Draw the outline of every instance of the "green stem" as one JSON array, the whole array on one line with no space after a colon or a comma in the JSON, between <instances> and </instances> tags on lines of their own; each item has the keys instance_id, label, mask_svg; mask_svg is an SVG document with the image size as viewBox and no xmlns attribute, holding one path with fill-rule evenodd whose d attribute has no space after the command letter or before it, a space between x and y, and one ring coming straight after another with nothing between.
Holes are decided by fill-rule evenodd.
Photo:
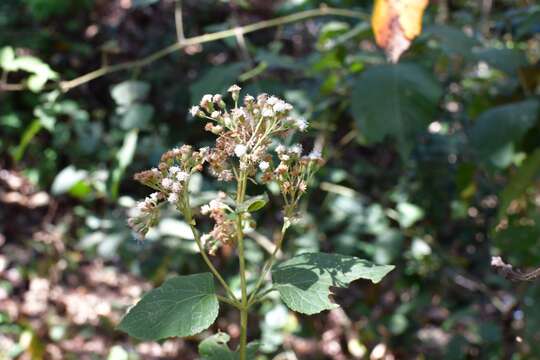
<instances>
[{"instance_id":1,"label":"green stem","mask_svg":"<svg viewBox=\"0 0 540 360\"><path fill-rule=\"evenodd\" d=\"M186 184L185 188L187 193L184 194L185 200L185 204L183 213L186 221L189 225L193 234L196 243L199 249L201 255L203 259L211 271L221 284L227 293L231 302L237 305L238 307L239 303L231 289L223 278L219 272L214 266L208 257L205 250L200 238L200 234L195 227L190 205L189 200L189 195L187 192L188 185Z\"/></svg>"},{"instance_id":2,"label":"green stem","mask_svg":"<svg viewBox=\"0 0 540 360\"><path fill-rule=\"evenodd\" d=\"M236 220L237 244L238 248L239 264L240 269L241 293L240 324L241 329L239 350L240 360L246 360L248 313L249 308L247 294L247 287L245 263L244 245L244 241L242 225L242 213L238 213ZM244 202L247 179L246 171L240 171L238 182L236 204L237 202L237 208Z\"/></svg>"},{"instance_id":3,"label":"green stem","mask_svg":"<svg viewBox=\"0 0 540 360\"><path fill-rule=\"evenodd\" d=\"M276 259L277 254L281 248L284 238L286 231L288 227L284 224L281 231L280 237L276 243L274 250L271 255L263 267L261 274L254 288L253 289L248 301L248 305L251 305L255 303L257 294L263 282L271 268L273 264Z\"/></svg>"}]
</instances>

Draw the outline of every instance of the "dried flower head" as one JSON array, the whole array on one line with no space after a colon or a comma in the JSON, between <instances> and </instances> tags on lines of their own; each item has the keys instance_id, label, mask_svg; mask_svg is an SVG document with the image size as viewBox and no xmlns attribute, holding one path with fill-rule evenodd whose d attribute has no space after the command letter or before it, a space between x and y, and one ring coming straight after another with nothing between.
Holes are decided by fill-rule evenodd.
<instances>
[{"instance_id":1,"label":"dried flower head","mask_svg":"<svg viewBox=\"0 0 540 360\"><path fill-rule=\"evenodd\" d=\"M139 173L134 178L155 190L157 202L147 201L142 213L129 220L135 230L144 234L155 221L158 202L169 203L183 212L189 202L187 189L192 173L202 171L204 163L208 163L210 173L221 181L239 180L237 175L241 173L255 181L263 183L274 181L278 184L285 200L285 213L290 216L300 197L306 190L311 176L322 163L321 153L313 152L308 155L303 155L303 148L299 143L291 146L277 145L273 154L270 149L276 141L296 130L305 131L309 123L304 119L293 116L293 106L280 98L266 94L261 94L255 97L248 95L239 103L241 87L233 84L228 90L234 102L234 108L228 108L221 94L205 94L198 105L193 106L190 110L191 115L206 120L205 129L217 136L214 147L207 147L195 150L187 144L164 153L157 168ZM231 218L229 209L221 203L220 197L201 208L201 214L209 216L215 224L211 232L205 237L206 249L215 251L219 245L234 244L234 223ZM263 172L260 176L256 176L258 172ZM277 159L277 166L272 165Z\"/></svg>"}]
</instances>

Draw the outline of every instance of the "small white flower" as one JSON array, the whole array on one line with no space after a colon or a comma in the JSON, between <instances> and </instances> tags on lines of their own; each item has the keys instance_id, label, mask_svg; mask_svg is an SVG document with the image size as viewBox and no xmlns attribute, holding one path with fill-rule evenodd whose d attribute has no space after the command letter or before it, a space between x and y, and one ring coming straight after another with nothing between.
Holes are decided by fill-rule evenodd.
<instances>
[{"instance_id":1,"label":"small white flower","mask_svg":"<svg viewBox=\"0 0 540 360\"><path fill-rule=\"evenodd\" d=\"M212 99L214 103L218 103L222 101L222 95L220 94L216 94L212 97L214 98Z\"/></svg>"},{"instance_id":2,"label":"small white flower","mask_svg":"<svg viewBox=\"0 0 540 360\"><path fill-rule=\"evenodd\" d=\"M273 109L276 113L280 113L286 111L287 109L287 103L284 102L284 101L280 101L273 105Z\"/></svg>"},{"instance_id":3,"label":"small white flower","mask_svg":"<svg viewBox=\"0 0 540 360\"><path fill-rule=\"evenodd\" d=\"M199 149L199 153L203 156L206 156L210 151L210 147L206 146L208 147L202 147Z\"/></svg>"},{"instance_id":4,"label":"small white flower","mask_svg":"<svg viewBox=\"0 0 540 360\"><path fill-rule=\"evenodd\" d=\"M169 189L170 189L173 183L173 181L169 178L164 178L161 182L162 187L168 190Z\"/></svg>"},{"instance_id":5,"label":"small white flower","mask_svg":"<svg viewBox=\"0 0 540 360\"><path fill-rule=\"evenodd\" d=\"M233 85L228 88L228 92L238 92L242 89L237 85L235 84Z\"/></svg>"},{"instance_id":6,"label":"small white flower","mask_svg":"<svg viewBox=\"0 0 540 360\"><path fill-rule=\"evenodd\" d=\"M277 103L280 102L280 99L274 96L272 96L268 98L266 102L268 103L266 104L273 105Z\"/></svg>"},{"instance_id":7,"label":"small white flower","mask_svg":"<svg viewBox=\"0 0 540 360\"><path fill-rule=\"evenodd\" d=\"M215 210L224 208L225 206L222 202L216 199L210 201L209 206L210 210Z\"/></svg>"},{"instance_id":8,"label":"small white flower","mask_svg":"<svg viewBox=\"0 0 540 360\"><path fill-rule=\"evenodd\" d=\"M322 155L320 151L313 150L308 156L311 160L318 160L322 158Z\"/></svg>"},{"instance_id":9,"label":"small white flower","mask_svg":"<svg viewBox=\"0 0 540 360\"><path fill-rule=\"evenodd\" d=\"M147 206L147 202L143 200L144 201L141 201L137 202L137 203L136 207L141 211L143 211Z\"/></svg>"},{"instance_id":10,"label":"small white flower","mask_svg":"<svg viewBox=\"0 0 540 360\"><path fill-rule=\"evenodd\" d=\"M182 188L182 185L178 182L174 182L172 186L172 191L175 193L177 193L181 192Z\"/></svg>"},{"instance_id":11,"label":"small white flower","mask_svg":"<svg viewBox=\"0 0 540 360\"><path fill-rule=\"evenodd\" d=\"M192 106L189 111L190 113L193 117L197 115L200 109L199 106Z\"/></svg>"},{"instance_id":12,"label":"small white flower","mask_svg":"<svg viewBox=\"0 0 540 360\"><path fill-rule=\"evenodd\" d=\"M245 145L241 144L237 144L234 149L234 151L237 157L239 157L239 158L246 154L247 150L247 148Z\"/></svg>"},{"instance_id":13,"label":"small white flower","mask_svg":"<svg viewBox=\"0 0 540 360\"><path fill-rule=\"evenodd\" d=\"M201 212L201 214L206 215L210 213L211 209L209 205L207 204L206 204L202 206L200 210Z\"/></svg>"},{"instance_id":14,"label":"small white flower","mask_svg":"<svg viewBox=\"0 0 540 360\"><path fill-rule=\"evenodd\" d=\"M160 194L159 192L155 192L151 194L150 195L148 199L147 197L147 201L157 202L159 198Z\"/></svg>"},{"instance_id":15,"label":"small white flower","mask_svg":"<svg viewBox=\"0 0 540 360\"><path fill-rule=\"evenodd\" d=\"M219 111L213 111L210 116L212 118L218 118L221 114L221 112Z\"/></svg>"},{"instance_id":16,"label":"small white flower","mask_svg":"<svg viewBox=\"0 0 540 360\"><path fill-rule=\"evenodd\" d=\"M296 154L297 156L301 156L302 152L302 148L301 144L296 144L292 146L291 146L289 150L292 153Z\"/></svg>"},{"instance_id":17,"label":"small white flower","mask_svg":"<svg viewBox=\"0 0 540 360\"><path fill-rule=\"evenodd\" d=\"M212 101L213 96L211 94L207 94L203 96L201 100L201 104L205 104L213 102ZM203 106L205 105L200 105Z\"/></svg>"},{"instance_id":18,"label":"small white flower","mask_svg":"<svg viewBox=\"0 0 540 360\"><path fill-rule=\"evenodd\" d=\"M175 174L179 172L180 170L181 172L181 168L177 166L173 166L169 168L169 173L174 175Z\"/></svg>"},{"instance_id":19,"label":"small white flower","mask_svg":"<svg viewBox=\"0 0 540 360\"><path fill-rule=\"evenodd\" d=\"M202 234L200 238L202 243L203 243L203 245L207 243L211 238L212 236L210 234L204 233L206 234Z\"/></svg>"},{"instance_id":20,"label":"small white flower","mask_svg":"<svg viewBox=\"0 0 540 360\"><path fill-rule=\"evenodd\" d=\"M277 154L283 153L287 151L287 148L283 145L281 144L277 146L275 150Z\"/></svg>"},{"instance_id":21,"label":"small white flower","mask_svg":"<svg viewBox=\"0 0 540 360\"><path fill-rule=\"evenodd\" d=\"M273 117L275 115L274 111L270 108L266 108L264 109L263 109L261 114L262 114L263 117Z\"/></svg>"},{"instance_id":22,"label":"small white flower","mask_svg":"<svg viewBox=\"0 0 540 360\"><path fill-rule=\"evenodd\" d=\"M168 202L174 205L175 204L178 202L178 195L175 193L171 193L168 197Z\"/></svg>"},{"instance_id":23,"label":"small white flower","mask_svg":"<svg viewBox=\"0 0 540 360\"><path fill-rule=\"evenodd\" d=\"M304 131L306 130L308 126L308 122L303 118L299 118L295 119L295 124L298 129L303 132Z\"/></svg>"},{"instance_id":24,"label":"small white flower","mask_svg":"<svg viewBox=\"0 0 540 360\"><path fill-rule=\"evenodd\" d=\"M181 171L176 174L176 179L179 181L185 181L189 178L189 174L187 172Z\"/></svg>"},{"instance_id":25,"label":"small white flower","mask_svg":"<svg viewBox=\"0 0 540 360\"><path fill-rule=\"evenodd\" d=\"M269 168L270 164L269 163L265 161L261 161L259 164L259 166L260 170L264 172L265 171Z\"/></svg>"}]
</instances>

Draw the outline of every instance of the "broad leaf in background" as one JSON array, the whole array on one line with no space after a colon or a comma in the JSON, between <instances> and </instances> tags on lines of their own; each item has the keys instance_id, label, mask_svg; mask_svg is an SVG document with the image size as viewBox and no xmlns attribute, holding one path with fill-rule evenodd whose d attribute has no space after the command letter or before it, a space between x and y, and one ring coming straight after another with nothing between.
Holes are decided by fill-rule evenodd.
<instances>
[{"instance_id":1,"label":"broad leaf in background","mask_svg":"<svg viewBox=\"0 0 540 360\"><path fill-rule=\"evenodd\" d=\"M501 167L505 167L509 165L511 161L511 156L506 156L507 153L513 154L513 143L521 139L526 132L536 123L538 115L539 106L539 102L535 100L524 101L492 108L482 113L476 120L470 134L470 138L472 145L476 150L478 155L482 160L491 162L495 165Z\"/></svg>"},{"instance_id":2,"label":"broad leaf in background","mask_svg":"<svg viewBox=\"0 0 540 360\"><path fill-rule=\"evenodd\" d=\"M195 82L193 84L190 88L191 100L194 104L199 102L202 97L206 94L224 94L230 85L236 83L238 78L243 71L245 64L243 63L234 63L225 65L214 66L209 70Z\"/></svg>"},{"instance_id":3,"label":"broad leaf in background","mask_svg":"<svg viewBox=\"0 0 540 360\"><path fill-rule=\"evenodd\" d=\"M198 350L202 360L239 360L239 354L230 350L227 344L231 337L225 333L218 333L202 341L199 345ZM256 355L259 345L257 342L252 342L247 345L246 354L248 359L254 359Z\"/></svg>"},{"instance_id":4,"label":"broad leaf in background","mask_svg":"<svg viewBox=\"0 0 540 360\"><path fill-rule=\"evenodd\" d=\"M148 83L142 81L138 81L130 80L118 84L111 88L111 95L118 106L128 106L134 103L144 101L149 93L150 87Z\"/></svg>"},{"instance_id":5,"label":"broad leaf in background","mask_svg":"<svg viewBox=\"0 0 540 360\"><path fill-rule=\"evenodd\" d=\"M515 49L506 49L487 48L478 50L474 54L478 60L484 61L491 66L500 70L510 75L516 74L519 69L527 65L528 63L526 56L522 51Z\"/></svg>"},{"instance_id":6,"label":"broad leaf in background","mask_svg":"<svg viewBox=\"0 0 540 360\"><path fill-rule=\"evenodd\" d=\"M138 129L133 129L127 133L124 139L122 146L116 155L117 163L117 167L112 171L111 176L111 194L112 198L116 199L118 195L119 187L122 176L125 171L127 167L132 161L135 153L138 137Z\"/></svg>"},{"instance_id":7,"label":"broad leaf in background","mask_svg":"<svg viewBox=\"0 0 540 360\"><path fill-rule=\"evenodd\" d=\"M55 178L51 187L51 193L54 195L60 195L68 192L72 189L78 184L86 180L88 176L87 171L83 170L77 170L72 164L59 172Z\"/></svg>"},{"instance_id":8,"label":"broad leaf in background","mask_svg":"<svg viewBox=\"0 0 540 360\"><path fill-rule=\"evenodd\" d=\"M175 336L184 337L194 335L208 328L217 318L219 307L218 299L215 293L213 276L209 272L185 276L177 276L169 279L161 286L148 292L124 317L117 328L134 337L145 340L156 340Z\"/></svg>"},{"instance_id":9,"label":"broad leaf in background","mask_svg":"<svg viewBox=\"0 0 540 360\"><path fill-rule=\"evenodd\" d=\"M458 55L469 61L472 57L472 51L474 47L481 44L476 39L465 34L461 29L446 25L431 25L424 31L423 36L435 39L438 45L443 52L450 56Z\"/></svg>"},{"instance_id":10,"label":"broad leaf in background","mask_svg":"<svg viewBox=\"0 0 540 360\"><path fill-rule=\"evenodd\" d=\"M377 44L384 49L389 60L394 63L398 61L402 53L408 49L412 40L420 34L422 29L422 18L424 11L428 4L428 0L376 0L372 16L372 26Z\"/></svg>"},{"instance_id":11,"label":"broad leaf in background","mask_svg":"<svg viewBox=\"0 0 540 360\"><path fill-rule=\"evenodd\" d=\"M379 142L387 136L392 136L398 140L399 149L403 155L407 155L413 147L417 133L425 129L433 119L442 91L439 84L433 79L431 75L415 64L387 64L372 67L360 74L352 91L351 108L355 119L363 136L369 142Z\"/></svg>"},{"instance_id":12,"label":"broad leaf in background","mask_svg":"<svg viewBox=\"0 0 540 360\"><path fill-rule=\"evenodd\" d=\"M376 284L393 269L393 265L377 265L355 257L337 254L317 253L306 253L296 256L275 266L272 272L273 285L279 291L281 298L289 308L295 311L309 315L336 308L338 305L329 301L330 287L345 287L351 282L358 279L367 279Z\"/></svg>"},{"instance_id":13,"label":"broad leaf in background","mask_svg":"<svg viewBox=\"0 0 540 360\"><path fill-rule=\"evenodd\" d=\"M511 202L524 194L528 187L532 185L534 181L540 173L540 149L538 149L528 156L520 167L516 171L503 191L500 196L499 215L498 214L499 219L505 216L507 210Z\"/></svg>"}]
</instances>

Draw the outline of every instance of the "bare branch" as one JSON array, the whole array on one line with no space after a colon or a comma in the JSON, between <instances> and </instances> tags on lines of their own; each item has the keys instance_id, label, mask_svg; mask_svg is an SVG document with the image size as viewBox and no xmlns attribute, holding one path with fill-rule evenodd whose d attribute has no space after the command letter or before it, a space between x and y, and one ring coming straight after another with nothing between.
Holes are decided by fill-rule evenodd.
<instances>
[{"instance_id":1,"label":"bare branch","mask_svg":"<svg viewBox=\"0 0 540 360\"><path fill-rule=\"evenodd\" d=\"M514 270L512 265L504 262L501 257L492 257L491 262L491 266L498 272L503 276L508 279L514 281L532 281L540 277L540 267L534 270L529 272L522 272L518 270Z\"/></svg>"},{"instance_id":2,"label":"bare branch","mask_svg":"<svg viewBox=\"0 0 540 360\"><path fill-rule=\"evenodd\" d=\"M243 35L257 31L299 21L305 20L309 18L324 16L340 16L368 20L369 16L362 12L344 9L321 6L321 8L303 11L293 14L262 21L247 25L233 28L184 39L183 41L174 43L146 57L137 60L125 62L113 65L107 65L71 80L61 81L57 84L64 93L74 88L109 74L131 69L143 67L148 65L166 56L189 46L220 40L241 34ZM27 87L23 84L4 84L0 87L0 91L20 91Z\"/></svg>"}]
</instances>

